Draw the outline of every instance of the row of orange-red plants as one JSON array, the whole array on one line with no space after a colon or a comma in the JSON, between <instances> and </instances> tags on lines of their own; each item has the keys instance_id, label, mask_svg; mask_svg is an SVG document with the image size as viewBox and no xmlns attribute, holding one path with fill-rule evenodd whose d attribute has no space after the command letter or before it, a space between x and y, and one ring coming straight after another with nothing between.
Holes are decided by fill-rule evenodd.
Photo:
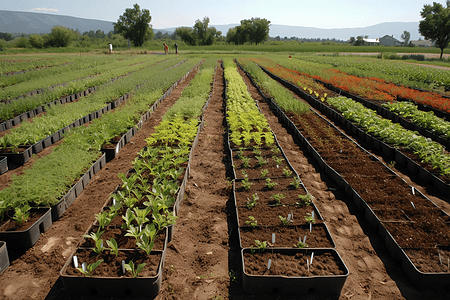
<instances>
[{"instance_id":1,"label":"row of orange-red plants","mask_svg":"<svg viewBox=\"0 0 450 300\"><path fill-rule=\"evenodd\" d=\"M298 82L299 75L301 75L323 81L343 90L359 96L363 98L368 99L391 102L401 99L407 99L414 102L432 107L445 112L450 112L450 99L445 98L438 94L433 92L424 92L401 86L399 86L381 79L373 77L365 78L359 77L345 73L335 69L328 69L316 70L322 75L312 75L283 67L267 59L257 60L257 63L265 67L273 73L287 80L296 78L292 82L301 86Z\"/></svg>"}]
</instances>

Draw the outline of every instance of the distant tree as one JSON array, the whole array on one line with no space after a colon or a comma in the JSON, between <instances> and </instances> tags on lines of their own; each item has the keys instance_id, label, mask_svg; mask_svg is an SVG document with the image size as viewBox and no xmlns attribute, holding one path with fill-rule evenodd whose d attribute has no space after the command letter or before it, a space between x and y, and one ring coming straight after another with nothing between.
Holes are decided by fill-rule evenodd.
<instances>
[{"instance_id":1,"label":"distant tree","mask_svg":"<svg viewBox=\"0 0 450 300\"><path fill-rule=\"evenodd\" d=\"M78 41L78 46L83 47L89 47L91 45L92 41L90 37L86 35L82 35Z\"/></svg>"},{"instance_id":2,"label":"distant tree","mask_svg":"<svg viewBox=\"0 0 450 300\"><path fill-rule=\"evenodd\" d=\"M241 20L240 25L235 27L233 30L229 30L227 34L227 42L237 44L243 44L247 42L252 43L258 44L268 39L269 35L269 31L270 21L266 19L257 18L253 18L248 20ZM286 36L284 39L285 40L289 39Z\"/></svg>"},{"instance_id":3,"label":"distant tree","mask_svg":"<svg viewBox=\"0 0 450 300\"><path fill-rule=\"evenodd\" d=\"M204 17L203 21L197 20L192 28L188 27L179 27L175 29L175 34L181 38L181 40L190 45L212 45L215 41L222 33L219 31L217 31L215 27L208 27L210 20L208 17Z\"/></svg>"},{"instance_id":4,"label":"distant tree","mask_svg":"<svg viewBox=\"0 0 450 300\"><path fill-rule=\"evenodd\" d=\"M179 27L175 29L176 34L180 37L182 41L189 45L197 45L197 38L194 34L194 32L192 28L188 27Z\"/></svg>"},{"instance_id":5,"label":"distant tree","mask_svg":"<svg viewBox=\"0 0 450 300\"><path fill-rule=\"evenodd\" d=\"M435 43L435 45L441 49L440 58L442 58L444 49L447 47L450 41L450 1L448 0L446 2L446 8L444 8L442 4L434 2L433 1L433 5L424 5L424 6L420 14L423 19L419 23L419 33L424 36L425 40L430 40Z\"/></svg>"},{"instance_id":6,"label":"distant tree","mask_svg":"<svg viewBox=\"0 0 450 300\"><path fill-rule=\"evenodd\" d=\"M30 46L28 38L24 37L17 37L12 41L14 45L14 47L21 48L26 48Z\"/></svg>"},{"instance_id":7,"label":"distant tree","mask_svg":"<svg viewBox=\"0 0 450 300\"><path fill-rule=\"evenodd\" d=\"M6 41L10 41L13 40L13 36L9 33L6 33L0 32L0 39L2 39Z\"/></svg>"},{"instance_id":8,"label":"distant tree","mask_svg":"<svg viewBox=\"0 0 450 300\"><path fill-rule=\"evenodd\" d=\"M36 34L32 34L31 36L30 34L29 41L30 45L35 48L43 48L45 43L44 38L40 35Z\"/></svg>"},{"instance_id":9,"label":"distant tree","mask_svg":"<svg viewBox=\"0 0 450 300\"><path fill-rule=\"evenodd\" d=\"M44 35L43 37L45 41L44 46L48 47L67 47L71 41L75 39L76 38L76 34L74 30L69 29L64 26L54 26L51 30L50 34L44 38Z\"/></svg>"},{"instance_id":10,"label":"distant tree","mask_svg":"<svg viewBox=\"0 0 450 300\"><path fill-rule=\"evenodd\" d=\"M362 36L357 36L356 41L354 43L355 46L359 46L364 45L364 37Z\"/></svg>"},{"instance_id":11,"label":"distant tree","mask_svg":"<svg viewBox=\"0 0 450 300\"><path fill-rule=\"evenodd\" d=\"M348 40L349 43L353 45L354 44L356 40L355 37L350 37Z\"/></svg>"},{"instance_id":12,"label":"distant tree","mask_svg":"<svg viewBox=\"0 0 450 300\"><path fill-rule=\"evenodd\" d=\"M154 36L152 28L149 24L151 21L150 11L147 9L141 9L138 4L134 4L134 8L127 8L123 15L121 15L116 23L113 23L115 32L123 35L125 39L131 40L135 46L142 46L145 40L152 39Z\"/></svg>"},{"instance_id":13,"label":"distant tree","mask_svg":"<svg viewBox=\"0 0 450 300\"><path fill-rule=\"evenodd\" d=\"M406 31L404 31L402 35L401 36L401 37L404 41L404 45L408 45L409 44L410 36L411 36L410 32Z\"/></svg>"},{"instance_id":14,"label":"distant tree","mask_svg":"<svg viewBox=\"0 0 450 300\"><path fill-rule=\"evenodd\" d=\"M203 21L197 20L194 25L193 29L193 33L197 38L198 44L201 45L212 45L217 37L221 35L222 34L219 30L218 32L215 27L209 27L209 25L210 19L207 17L203 17Z\"/></svg>"},{"instance_id":15,"label":"distant tree","mask_svg":"<svg viewBox=\"0 0 450 300\"><path fill-rule=\"evenodd\" d=\"M155 35L155 39L162 39L163 35L161 31L158 31Z\"/></svg>"}]
</instances>

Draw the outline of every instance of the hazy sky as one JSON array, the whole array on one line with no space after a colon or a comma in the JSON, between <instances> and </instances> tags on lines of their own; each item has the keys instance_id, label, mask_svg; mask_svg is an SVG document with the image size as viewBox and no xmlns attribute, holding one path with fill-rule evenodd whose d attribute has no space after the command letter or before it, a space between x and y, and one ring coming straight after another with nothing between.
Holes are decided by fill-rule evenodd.
<instances>
[{"instance_id":1,"label":"hazy sky","mask_svg":"<svg viewBox=\"0 0 450 300\"><path fill-rule=\"evenodd\" d=\"M273 0L219 0L215 1L197 0L180 0L176 1L168 0L163 1L93 0L56 1L52 0L0 0L0 10L39 12L110 21L115 22L122 15L126 8L132 8L135 3L139 4L141 8L149 9L152 17L151 24L153 28L159 29L183 26L192 27L197 19L203 20L205 16L210 17L210 25L222 25L238 23L242 20L256 17L268 19L272 24L315 27L320 28L345 28L364 27L384 22L417 22L421 20L420 12L425 4L432 4L433 1L421 0L351 0L337 1L315 0L304 1L298 0L281 1ZM445 5L446 1L438 1L434 1Z\"/></svg>"}]
</instances>

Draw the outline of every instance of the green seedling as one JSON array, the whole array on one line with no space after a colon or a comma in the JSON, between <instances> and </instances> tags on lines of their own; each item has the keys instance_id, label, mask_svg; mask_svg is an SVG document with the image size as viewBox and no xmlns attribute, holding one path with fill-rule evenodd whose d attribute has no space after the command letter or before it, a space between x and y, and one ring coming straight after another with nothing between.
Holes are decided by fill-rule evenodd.
<instances>
[{"instance_id":1,"label":"green seedling","mask_svg":"<svg viewBox=\"0 0 450 300\"><path fill-rule=\"evenodd\" d=\"M298 197L300 200L300 202L296 202L297 205L302 206L309 206L312 202L314 198L311 194L307 193L309 194L303 195L298 195Z\"/></svg>"},{"instance_id":2,"label":"green seedling","mask_svg":"<svg viewBox=\"0 0 450 300\"><path fill-rule=\"evenodd\" d=\"M289 225L289 221L286 219L288 218L282 217L280 214L279 217L282 223L282 225Z\"/></svg>"},{"instance_id":3,"label":"green seedling","mask_svg":"<svg viewBox=\"0 0 450 300\"><path fill-rule=\"evenodd\" d=\"M261 177L263 178L267 177L269 172L268 169L262 169L261 172Z\"/></svg>"},{"instance_id":4,"label":"green seedling","mask_svg":"<svg viewBox=\"0 0 450 300\"><path fill-rule=\"evenodd\" d=\"M244 168L248 168L249 166L250 158L248 157L242 157L243 165Z\"/></svg>"},{"instance_id":5,"label":"green seedling","mask_svg":"<svg viewBox=\"0 0 450 300\"><path fill-rule=\"evenodd\" d=\"M253 227L256 227L257 225L257 220L252 216L247 217L251 220L248 220L244 223Z\"/></svg>"},{"instance_id":6,"label":"green seedling","mask_svg":"<svg viewBox=\"0 0 450 300\"><path fill-rule=\"evenodd\" d=\"M100 259L94 263L92 263L88 265L85 263L83 263L81 268L77 268L81 273L88 277L92 276L93 273L96 268L105 260L102 259Z\"/></svg>"},{"instance_id":7,"label":"green seedling","mask_svg":"<svg viewBox=\"0 0 450 300\"><path fill-rule=\"evenodd\" d=\"M141 271L142 271L146 264L147 263L142 263L138 265L136 269L135 270L135 266L133 262L133 261L129 260L131 261L127 264L124 264L125 268L125 270L131 273L134 278L136 278Z\"/></svg>"},{"instance_id":8,"label":"green seedling","mask_svg":"<svg viewBox=\"0 0 450 300\"><path fill-rule=\"evenodd\" d=\"M122 217L125 222L122 227L124 229L129 229L132 223L132 222L135 218L135 216L130 208L128 208L124 216L123 214Z\"/></svg>"},{"instance_id":9,"label":"green seedling","mask_svg":"<svg viewBox=\"0 0 450 300\"><path fill-rule=\"evenodd\" d=\"M266 187L269 189L273 189L277 184L276 182L272 182L270 178L266 178Z\"/></svg>"},{"instance_id":10,"label":"green seedling","mask_svg":"<svg viewBox=\"0 0 450 300\"><path fill-rule=\"evenodd\" d=\"M268 163L268 161L261 156L256 156L257 161L258 159L258 163L261 167L262 166Z\"/></svg>"},{"instance_id":11,"label":"green seedling","mask_svg":"<svg viewBox=\"0 0 450 300\"><path fill-rule=\"evenodd\" d=\"M29 210L32 208L27 204L23 206L21 206L15 207L15 213L13 217L14 221L16 221L17 224L21 225L27 221L29 217Z\"/></svg>"},{"instance_id":12,"label":"green seedling","mask_svg":"<svg viewBox=\"0 0 450 300\"><path fill-rule=\"evenodd\" d=\"M259 252L264 252L267 246L267 241L264 241L262 242L258 240L255 240L255 245L256 245L255 247L251 246L251 253L254 254L258 248L261 251Z\"/></svg>"},{"instance_id":13,"label":"green seedling","mask_svg":"<svg viewBox=\"0 0 450 300\"><path fill-rule=\"evenodd\" d=\"M93 248L93 251L99 255L100 254L106 249L103 244L103 239L98 239L100 240L97 240L95 244L95 248Z\"/></svg>"},{"instance_id":14,"label":"green seedling","mask_svg":"<svg viewBox=\"0 0 450 300\"><path fill-rule=\"evenodd\" d=\"M86 234L82 236L85 238L92 239L94 241L95 245L99 239L100 240L101 235L105 232L103 231L100 231L96 232L91 232L90 234Z\"/></svg>"},{"instance_id":15,"label":"green seedling","mask_svg":"<svg viewBox=\"0 0 450 300\"><path fill-rule=\"evenodd\" d=\"M316 221L313 215L311 214L313 213L307 213L307 215L305 217L305 221L308 223L313 223L313 225Z\"/></svg>"},{"instance_id":16,"label":"green seedling","mask_svg":"<svg viewBox=\"0 0 450 300\"><path fill-rule=\"evenodd\" d=\"M277 193L279 194L275 194L270 197L270 198L274 200L273 201L275 206L280 206L281 204L281 200L285 198L285 196L281 193Z\"/></svg>"},{"instance_id":17,"label":"green seedling","mask_svg":"<svg viewBox=\"0 0 450 300\"><path fill-rule=\"evenodd\" d=\"M118 249L118 245L115 239L113 238L109 239L111 240L106 240L107 245L111 248L110 249L111 253L112 253L117 256L119 251Z\"/></svg>"},{"instance_id":18,"label":"green seedling","mask_svg":"<svg viewBox=\"0 0 450 300\"><path fill-rule=\"evenodd\" d=\"M258 148L254 148L252 152L256 155L254 156L261 156L262 154L262 153L261 149Z\"/></svg>"},{"instance_id":19,"label":"green seedling","mask_svg":"<svg viewBox=\"0 0 450 300\"><path fill-rule=\"evenodd\" d=\"M290 186L295 187L293 188L298 189L300 186L301 182L299 178L297 177L296 176L292 182L290 182Z\"/></svg>"},{"instance_id":20,"label":"green seedling","mask_svg":"<svg viewBox=\"0 0 450 300\"><path fill-rule=\"evenodd\" d=\"M283 170L283 173L285 177L287 177L291 176L293 172L287 167L286 166Z\"/></svg>"},{"instance_id":21,"label":"green seedling","mask_svg":"<svg viewBox=\"0 0 450 300\"><path fill-rule=\"evenodd\" d=\"M246 207L249 209L251 209L255 207L258 203L257 200L259 200L259 198L257 194L256 193L252 195L252 199L247 198L247 203Z\"/></svg>"},{"instance_id":22,"label":"green seedling","mask_svg":"<svg viewBox=\"0 0 450 300\"><path fill-rule=\"evenodd\" d=\"M244 178L241 182L241 183L245 190L249 190L253 184L254 183L250 182L248 176Z\"/></svg>"}]
</instances>

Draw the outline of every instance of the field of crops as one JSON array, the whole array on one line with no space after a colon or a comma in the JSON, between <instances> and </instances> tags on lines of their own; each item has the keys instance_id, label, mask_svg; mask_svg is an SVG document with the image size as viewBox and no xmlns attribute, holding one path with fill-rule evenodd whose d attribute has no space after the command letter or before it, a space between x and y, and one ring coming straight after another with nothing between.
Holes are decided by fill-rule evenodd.
<instances>
[{"instance_id":1,"label":"field of crops","mask_svg":"<svg viewBox=\"0 0 450 300\"><path fill-rule=\"evenodd\" d=\"M1 299L150 299L294 299L447 299L450 283L450 155L447 150L450 145L450 70L371 58L314 56L205 54L161 55L151 54L117 55L53 55L1 56L0 64L0 292Z\"/></svg>"}]
</instances>

